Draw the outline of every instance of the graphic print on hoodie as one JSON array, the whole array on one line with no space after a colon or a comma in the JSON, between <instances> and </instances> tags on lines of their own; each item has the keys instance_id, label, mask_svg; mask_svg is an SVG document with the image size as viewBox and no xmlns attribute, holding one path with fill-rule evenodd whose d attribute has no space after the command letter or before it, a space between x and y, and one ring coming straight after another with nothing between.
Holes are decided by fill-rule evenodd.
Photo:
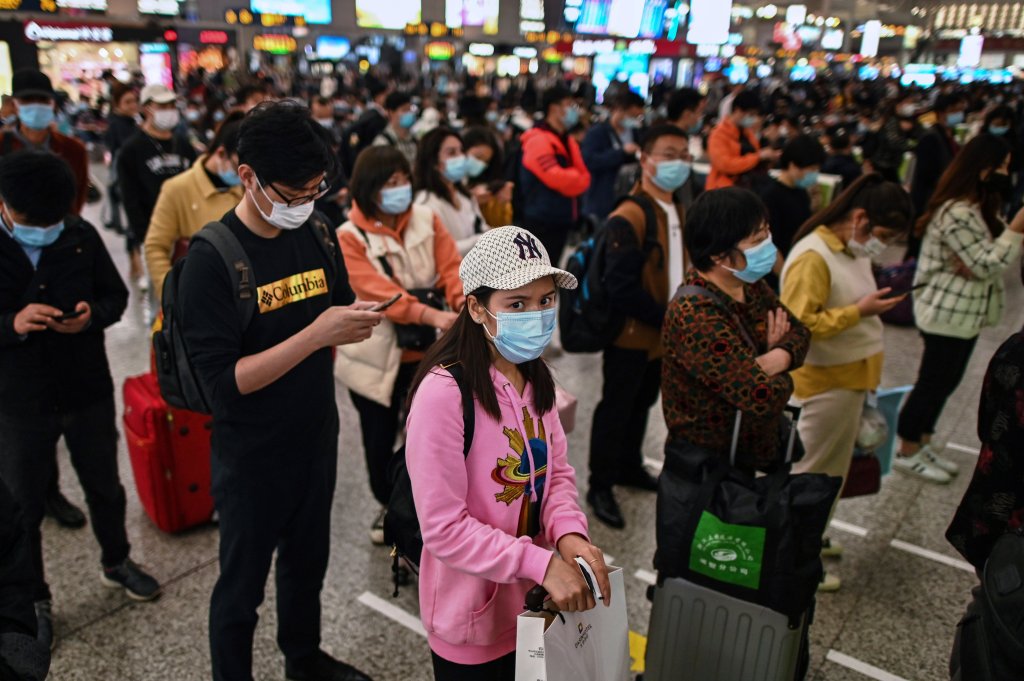
<instances>
[{"instance_id":1,"label":"graphic print on hoodie","mask_svg":"<svg viewBox=\"0 0 1024 681\"><path fill-rule=\"evenodd\" d=\"M495 494L496 501L505 503L510 506L522 497L516 537L524 536L535 537L540 533L540 510L543 499L544 485L547 471L548 447L546 432L543 421L539 421L539 432L536 431L534 421L527 407L523 406L523 421L526 431L526 439L517 427L504 427L503 431L508 440L511 453L507 457L498 459L496 467L492 474L493 480L503 487L502 491ZM534 476L536 489L531 489L529 456L526 451L528 445L532 454L536 471Z\"/></svg>"}]
</instances>

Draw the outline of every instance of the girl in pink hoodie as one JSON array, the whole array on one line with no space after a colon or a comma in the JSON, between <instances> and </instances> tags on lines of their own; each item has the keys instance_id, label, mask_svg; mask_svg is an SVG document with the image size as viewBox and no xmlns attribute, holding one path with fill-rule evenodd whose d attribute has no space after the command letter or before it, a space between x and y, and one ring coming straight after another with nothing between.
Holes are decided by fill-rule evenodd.
<instances>
[{"instance_id":1,"label":"girl in pink hoodie","mask_svg":"<svg viewBox=\"0 0 1024 681\"><path fill-rule=\"evenodd\" d=\"M422 621L428 633L436 681L463 679L514 680L517 615L522 612L526 593L536 584L542 584L561 611L581 611L596 604L573 558L581 555L593 568L603 595L611 593L602 552L589 542L587 520L579 506L574 472L568 462L566 438L556 411L552 375L541 357L556 324L556 288L576 288L574 276L552 267L544 247L528 231L512 226L487 231L463 260L459 273L468 302L452 328L429 350L413 383L407 429L406 460L424 544L420 563L419 594ZM475 434L467 457L463 457L464 429L461 390L445 367L460 363L464 383L471 388L475 403Z\"/></svg>"}]
</instances>

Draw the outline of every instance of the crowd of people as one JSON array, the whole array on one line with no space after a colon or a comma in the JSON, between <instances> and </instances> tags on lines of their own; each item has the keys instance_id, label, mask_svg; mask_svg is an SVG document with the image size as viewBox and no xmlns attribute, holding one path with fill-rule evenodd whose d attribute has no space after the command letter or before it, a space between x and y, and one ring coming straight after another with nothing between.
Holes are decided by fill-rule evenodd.
<instances>
[{"instance_id":1,"label":"crowd of people","mask_svg":"<svg viewBox=\"0 0 1024 681\"><path fill-rule=\"evenodd\" d=\"M117 471L117 424L103 330L119 320L131 294L162 296L172 284L181 344L212 413L212 493L218 514L220 575L210 602L209 636L214 679L251 680L253 634L275 550L279 641L289 680L369 678L320 649L320 592L328 562L339 441L335 379L349 390L359 421L370 490L381 508L369 527L370 542L383 545L396 445L402 441L424 544L417 586L436 679L514 678L515 621L530 587L541 583L562 610L586 610L596 603L573 559L584 557L609 595L604 554L589 540L588 515L618 530L628 525L614 487L659 491L641 451L651 409L661 397L670 445L731 463L749 476L780 465L779 416L788 403L803 406L797 429L806 454L792 471L846 477L865 410L880 384L885 350L881 319L912 293L878 286L873 264L896 252L913 272L913 314L925 345L917 381L899 416L897 472L945 484L960 472L934 438L946 401L960 383L981 329L998 324L1004 309L1004 273L1019 263L1024 236L1023 93L1019 85L906 89L891 81L790 83L775 78L741 87L671 88L659 82L648 101L621 86L597 96L589 81L532 78L428 82L374 75L317 81L256 79L228 93L225 74L198 74L176 90L111 81L104 103L109 172L104 227L123 235L130 262L127 285L82 209L92 191L86 145L58 129L58 95L44 73L18 71L0 145L0 501L13 569L1 573L23 585L3 625L49 650L54 640L52 595L44 577L41 526L45 513L67 526L83 526L86 517L57 486L56 442L65 439L102 555L102 581L141 601L159 597L160 583L132 561L125 529L125 491ZM560 266L570 244L594 233L605 239L602 286L621 325L601 354L602 390L590 428L589 477L581 506L546 357L557 351L557 299L581 282ZM951 542L980 568L996 536L1024 520L1024 488L991 470L1020 469L1013 443L1022 436L1019 415L1021 335L1017 334L998 352L982 399L982 461L950 532ZM222 223L244 251L254 314L242 325L235 276L214 242L190 239L214 221ZM473 397L474 430L467 429L463 384ZM839 578L825 571L819 591L840 589ZM822 555L839 555L840 545L823 536ZM516 454L495 464L494 451Z\"/></svg>"}]
</instances>

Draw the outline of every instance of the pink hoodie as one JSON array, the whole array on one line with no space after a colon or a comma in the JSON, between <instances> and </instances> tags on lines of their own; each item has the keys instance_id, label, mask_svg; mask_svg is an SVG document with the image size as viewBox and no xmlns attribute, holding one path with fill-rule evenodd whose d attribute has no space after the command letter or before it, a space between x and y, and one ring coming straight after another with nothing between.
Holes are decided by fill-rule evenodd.
<instances>
[{"instance_id":1,"label":"pink hoodie","mask_svg":"<svg viewBox=\"0 0 1024 681\"><path fill-rule=\"evenodd\" d=\"M438 368L426 377L417 391L407 422L406 458L424 543L419 576L420 610L433 652L455 663L470 665L486 663L514 651L517 615L522 612L526 592L543 580L557 540L573 532L589 537L586 517L579 507L574 471L568 462L566 437L555 410L539 416L535 413L531 385L521 397L509 381L492 366L491 376L501 410L501 419L497 421L476 404L474 440L467 459L463 460L463 416L460 390L448 372Z\"/></svg>"}]
</instances>

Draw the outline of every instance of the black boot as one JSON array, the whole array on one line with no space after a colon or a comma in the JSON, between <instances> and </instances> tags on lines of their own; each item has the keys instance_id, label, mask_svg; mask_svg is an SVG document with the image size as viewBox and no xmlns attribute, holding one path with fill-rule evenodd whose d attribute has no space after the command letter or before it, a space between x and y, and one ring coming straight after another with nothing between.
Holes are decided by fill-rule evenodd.
<instances>
[{"instance_id":1,"label":"black boot","mask_svg":"<svg viewBox=\"0 0 1024 681\"><path fill-rule=\"evenodd\" d=\"M348 664L338 661L322 650L318 650L315 654L303 660L295 661L286 660L286 678L290 681L372 681L371 678Z\"/></svg>"},{"instance_id":2,"label":"black boot","mask_svg":"<svg viewBox=\"0 0 1024 681\"><path fill-rule=\"evenodd\" d=\"M625 522L618 504L611 489L603 489L593 488L588 491L586 498L595 515L600 521L609 526L616 529L621 529L625 527Z\"/></svg>"}]
</instances>

